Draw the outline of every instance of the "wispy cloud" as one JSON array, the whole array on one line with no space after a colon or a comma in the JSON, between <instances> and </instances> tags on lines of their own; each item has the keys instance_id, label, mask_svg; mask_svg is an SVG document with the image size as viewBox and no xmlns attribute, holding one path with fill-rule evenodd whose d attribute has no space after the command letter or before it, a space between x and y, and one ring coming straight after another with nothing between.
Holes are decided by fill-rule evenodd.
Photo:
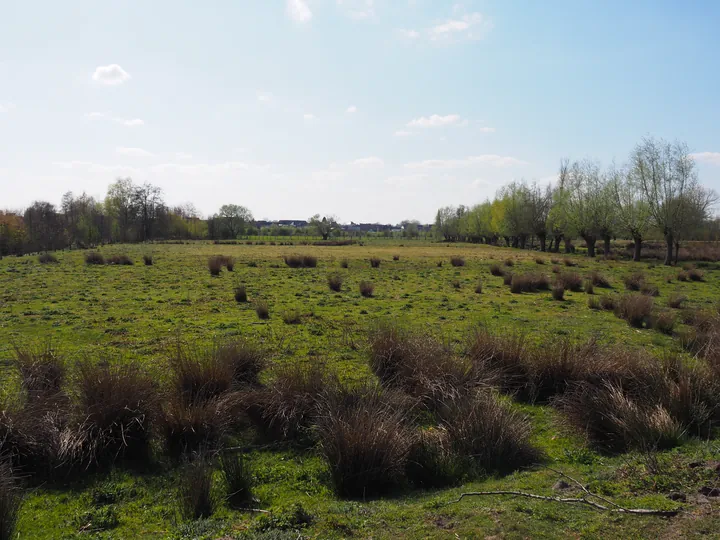
<instances>
[{"instance_id":1,"label":"wispy cloud","mask_svg":"<svg viewBox=\"0 0 720 540\"><path fill-rule=\"evenodd\" d=\"M691 155L696 161L705 163L709 163L715 165L720 165L720 152L699 152L691 154Z\"/></svg>"},{"instance_id":2,"label":"wispy cloud","mask_svg":"<svg viewBox=\"0 0 720 540\"><path fill-rule=\"evenodd\" d=\"M353 114L357 112L357 107L353 105L351 106L349 106L346 111L349 114Z\"/></svg>"},{"instance_id":3,"label":"wispy cloud","mask_svg":"<svg viewBox=\"0 0 720 540\"><path fill-rule=\"evenodd\" d=\"M313 114L309 113L305 113L303 116L303 119L307 121L311 121L315 119L316 118Z\"/></svg>"},{"instance_id":4,"label":"wispy cloud","mask_svg":"<svg viewBox=\"0 0 720 540\"><path fill-rule=\"evenodd\" d=\"M306 1L302 0L287 0L286 5L286 13L288 17L297 23L304 24L302 23L307 23L311 20L313 15Z\"/></svg>"},{"instance_id":5,"label":"wispy cloud","mask_svg":"<svg viewBox=\"0 0 720 540\"><path fill-rule=\"evenodd\" d=\"M513 166L526 165L527 163L515 157L492 154L482 154L484 155L471 156L461 159L434 159L407 163L403 166L408 169L451 169L482 165L497 167L508 167Z\"/></svg>"},{"instance_id":6,"label":"wispy cloud","mask_svg":"<svg viewBox=\"0 0 720 540\"><path fill-rule=\"evenodd\" d=\"M337 4L342 7L351 18L360 20L365 19L373 18L375 15L374 0L337 0Z\"/></svg>"},{"instance_id":7,"label":"wispy cloud","mask_svg":"<svg viewBox=\"0 0 720 540\"><path fill-rule=\"evenodd\" d=\"M265 92L258 92L257 95L257 100L261 103L266 104L271 102L273 97L269 94Z\"/></svg>"},{"instance_id":8,"label":"wispy cloud","mask_svg":"<svg viewBox=\"0 0 720 540\"><path fill-rule=\"evenodd\" d=\"M468 120L463 120L458 114L452 114L443 116L441 115L434 114L428 117L419 117L408 122L407 127L412 128L427 128L440 127L454 125L466 125Z\"/></svg>"},{"instance_id":9,"label":"wispy cloud","mask_svg":"<svg viewBox=\"0 0 720 540\"><path fill-rule=\"evenodd\" d=\"M418 40L422 38L432 42L441 43L451 43L461 41L468 41L479 40L483 38L493 29L493 25L492 21L482 14L477 12L455 16L424 29L399 29L398 33L401 38L408 40ZM456 12L459 10L452 10Z\"/></svg>"},{"instance_id":10,"label":"wispy cloud","mask_svg":"<svg viewBox=\"0 0 720 540\"><path fill-rule=\"evenodd\" d=\"M351 164L357 167L380 167L384 166L384 162L381 158L374 156L370 156L372 157L367 157L354 160Z\"/></svg>"},{"instance_id":11,"label":"wispy cloud","mask_svg":"<svg viewBox=\"0 0 720 540\"><path fill-rule=\"evenodd\" d=\"M111 64L104 66L98 66L95 70L92 76L92 80L100 84L111 86L119 85L131 79L130 74L125 71L119 64Z\"/></svg>"},{"instance_id":12,"label":"wispy cloud","mask_svg":"<svg viewBox=\"0 0 720 540\"><path fill-rule=\"evenodd\" d=\"M14 109L15 109L15 107L14 103L8 102L4 102L6 103L0 103L0 114L5 113L7 113Z\"/></svg>"},{"instance_id":13,"label":"wispy cloud","mask_svg":"<svg viewBox=\"0 0 720 540\"><path fill-rule=\"evenodd\" d=\"M93 112L85 114L85 116L91 119L96 119L100 120L104 119L127 127L137 127L144 126L144 120L137 118L131 119L127 119L113 116L109 114L98 112Z\"/></svg>"},{"instance_id":14,"label":"wispy cloud","mask_svg":"<svg viewBox=\"0 0 720 540\"><path fill-rule=\"evenodd\" d=\"M152 153L140 148L128 147L116 147L116 153L124 156L133 157L153 157Z\"/></svg>"},{"instance_id":15,"label":"wispy cloud","mask_svg":"<svg viewBox=\"0 0 720 540\"><path fill-rule=\"evenodd\" d=\"M399 131L395 131L394 136L397 137L407 137L412 135L412 132L405 130L397 130Z\"/></svg>"}]
</instances>

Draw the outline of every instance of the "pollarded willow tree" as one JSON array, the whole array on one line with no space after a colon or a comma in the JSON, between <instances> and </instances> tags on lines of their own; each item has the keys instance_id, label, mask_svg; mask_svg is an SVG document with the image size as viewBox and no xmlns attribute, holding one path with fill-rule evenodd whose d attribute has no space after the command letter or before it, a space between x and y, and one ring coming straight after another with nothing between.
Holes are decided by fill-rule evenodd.
<instances>
[{"instance_id":1,"label":"pollarded willow tree","mask_svg":"<svg viewBox=\"0 0 720 540\"><path fill-rule=\"evenodd\" d=\"M608 173L609 180L615 205L615 214L619 231L627 234L634 242L633 261L640 261L642 242L651 228L651 216L647 202L640 187L637 176L625 168L617 168L612 166Z\"/></svg>"},{"instance_id":2,"label":"pollarded willow tree","mask_svg":"<svg viewBox=\"0 0 720 540\"><path fill-rule=\"evenodd\" d=\"M610 241L614 224L614 217L613 205L609 203L609 192L605 176L597 163L589 160L570 163L566 160L561 163L558 188L560 192L557 199L562 205L560 212L564 213L566 219L571 229L586 242L589 257L595 257L597 240L602 238L605 242L605 250L609 252Z\"/></svg>"},{"instance_id":3,"label":"pollarded willow tree","mask_svg":"<svg viewBox=\"0 0 720 540\"><path fill-rule=\"evenodd\" d=\"M713 192L702 187L699 183L694 161L690 155L686 144L679 142L669 143L660 139L646 137L635 149L631 156L630 170L641 191L653 224L663 234L667 249L664 263L669 266L673 260L673 249L682 236L697 222L707 219L709 209L717 197Z\"/></svg>"}]
</instances>

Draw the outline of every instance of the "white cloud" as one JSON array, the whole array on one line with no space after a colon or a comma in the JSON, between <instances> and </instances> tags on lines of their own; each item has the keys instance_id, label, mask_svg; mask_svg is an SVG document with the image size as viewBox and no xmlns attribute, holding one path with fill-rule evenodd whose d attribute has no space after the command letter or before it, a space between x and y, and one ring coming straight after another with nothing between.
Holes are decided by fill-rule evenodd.
<instances>
[{"instance_id":1,"label":"white cloud","mask_svg":"<svg viewBox=\"0 0 720 540\"><path fill-rule=\"evenodd\" d=\"M479 131L483 133L493 133L496 131L495 128L491 127L482 127L478 129L480 130Z\"/></svg>"},{"instance_id":2,"label":"white cloud","mask_svg":"<svg viewBox=\"0 0 720 540\"><path fill-rule=\"evenodd\" d=\"M15 109L15 105L14 104L10 102L5 102L7 103L0 103L0 114L9 112L14 109Z\"/></svg>"},{"instance_id":3,"label":"white cloud","mask_svg":"<svg viewBox=\"0 0 720 540\"><path fill-rule=\"evenodd\" d=\"M307 4L305 0L287 0L286 5L286 13L289 18L298 23L304 23L309 22L312 18L312 12Z\"/></svg>"},{"instance_id":4,"label":"white cloud","mask_svg":"<svg viewBox=\"0 0 720 540\"><path fill-rule=\"evenodd\" d=\"M117 147L115 152L121 155L132 157L153 157L153 154L145 150L140 148L126 147Z\"/></svg>"},{"instance_id":5,"label":"white cloud","mask_svg":"<svg viewBox=\"0 0 720 540\"><path fill-rule=\"evenodd\" d=\"M720 152L701 152L697 153L690 154L696 161L713 164L714 165L720 165Z\"/></svg>"},{"instance_id":6,"label":"white cloud","mask_svg":"<svg viewBox=\"0 0 720 540\"><path fill-rule=\"evenodd\" d=\"M127 119L116 117L106 113L98 112L85 113L85 117L95 120L107 119L107 120L123 125L127 127L137 127L144 126L144 121L138 118L132 119Z\"/></svg>"},{"instance_id":7,"label":"white cloud","mask_svg":"<svg viewBox=\"0 0 720 540\"><path fill-rule=\"evenodd\" d=\"M405 130L399 130L394 133L395 138L396 137L404 137L411 136L412 134L412 132Z\"/></svg>"},{"instance_id":8,"label":"white cloud","mask_svg":"<svg viewBox=\"0 0 720 540\"><path fill-rule=\"evenodd\" d=\"M468 167L478 165L484 165L496 167L504 167L524 165L527 163L511 156L502 156L494 154L482 154L484 155L472 156L462 159L453 159L445 160L435 159L406 163L404 167L410 169L450 169Z\"/></svg>"},{"instance_id":9,"label":"white cloud","mask_svg":"<svg viewBox=\"0 0 720 540\"><path fill-rule=\"evenodd\" d=\"M309 121L311 121L315 119L315 117L314 115L310 113L307 113L303 115L304 120Z\"/></svg>"},{"instance_id":10,"label":"white cloud","mask_svg":"<svg viewBox=\"0 0 720 540\"><path fill-rule=\"evenodd\" d=\"M352 114L357 112L357 107L353 105L349 107L348 107L346 111L347 113Z\"/></svg>"},{"instance_id":11,"label":"white cloud","mask_svg":"<svg viewBox=\"0 0 720 540\"><path fill-rule=\"evenodd\" d=\"M112 64L105 66L98 66L93 73L92 78L95 82L106 85L118 85L123 83L130 79L131 77L122 67L117 64Z\"/></svg>"},{"instance_id":12,"label":"white cloud","mask_svg":"<svg viewBox=\"0 0 720 540\"><path fill-rule=\"evenodd\" d=\"M442 43L450 43L462 40L478 40L483 38L493 27L493 23L486 17L482 14L478 12L457 16L457 13L462 10L456 6L453 10L454 18L449 19L439 23L429 28L420 30L410 29L399 29L397 32L401 38L409 40L417 40L423 38L433 42Z\"/></svg>"},{"instance_id":13,"label":"white cloud","mask_svg":"<svg viewBox=\"0 0 720 540\"><path fill-rule=\"evenodd\" d=\"M351 164L358 167L380 167L384 166L384 161L378 157L372 156L370 157L362 158L354 160Z\"/></svg>"},{"instance_id":14,"label":"white cloud","mask_svg":"<svg viewBox=\"0 0 720 540\"><path fill-rule=\"evenodd\" d=\"M421 34L417 31L413 29L399 29L398 32L401 37L406 39L413 40L419 38Z\"/></svg>"},{"instance_id":15,"label":"white cloud","mask_svg":"<svg viewBox=\"0 0 720 540\"><path fill-rule=\"evenodd\" d=\"M420 117L408 122L407 127L414 128L422 128L439 127L451 125L463 125L467 123L467 121L462 120L460 116L456 114L452 114L443 116L435 114L428 117Z\"/></svg>"},{"instance_id":16,"label":"white cloud","mask_svg":"<svg viewBox=\"0 0 720 540\"><path fill-rule=\"evenodd\" d=\"M268 103L272 100L272 96L270 94L262 92L258 92L257 94L257 98L259 102L264 103Z\"/></svg>"},{"instance_id":17,"label":"white cloud","mask_svg":"<svg viewBox=\"0 0 720 540\"><path fill-rule=\"evenodd\" d=\"M444 22L433 27L429 30L429 38L434 41L447 40L452 40L462 38L473 40L483 38L493 27L493 23L480 13L476 13L478 12L465 15L458 19L451 19Z\"/></svg>"},{"instance_id":18,"label":"white cloud","mask_svg":"<svg viewBox=\"0 0 720 540\"><path fill-rule=\"evenodd\" d=\"M337 4L345 9L349 16L355 19L366 19L375 17L374 0L337 0Z\"/></svg>"},{"instance_id":19,"label":"white cloud","mask_svg":"<svg viewBox=\"0 0 720 540\"><path fill-rule=\"evenodd\" d=\"M427 176L424 174L411 174L407 175L394 175L389 177L385 179L385 183L395 186L400 187L415 186L420 183L426 180Z\"/></svg>"}]
</instances>

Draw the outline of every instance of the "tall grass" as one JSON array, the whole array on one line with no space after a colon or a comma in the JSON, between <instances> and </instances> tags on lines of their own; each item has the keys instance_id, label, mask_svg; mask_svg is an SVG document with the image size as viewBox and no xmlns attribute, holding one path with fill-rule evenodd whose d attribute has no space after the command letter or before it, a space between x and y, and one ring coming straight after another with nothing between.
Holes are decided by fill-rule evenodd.
<instances>
[{"instance_id":1,"label":"tall grass","mask_svg":"<svg viewBox=\"0 0 720 540\"><path fill-rule=\"evenodd\" d=\"M0 462L0 540L13 540L16 536L16 532L20 509L22 504L23 497L11 464L7 459L1 457Z\"/></svg>"}]
</instances>

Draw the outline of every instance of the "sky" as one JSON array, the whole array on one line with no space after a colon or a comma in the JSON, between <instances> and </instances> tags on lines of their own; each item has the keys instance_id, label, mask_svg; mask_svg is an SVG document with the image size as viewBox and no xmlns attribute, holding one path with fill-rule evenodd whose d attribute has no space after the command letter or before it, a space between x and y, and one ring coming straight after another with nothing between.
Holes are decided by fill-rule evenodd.
<instances>
[{"instance_id":1,"label":"sky","mask_svg":"<svg viewBox=\"0 0 720 540\"><path fill-rule=\"evenodd\" d=\"M110 183L120 176L160 186L169 205L192 203L205 216L227 203L246 205L257 219L304 219L316 213L334 215L342 222L397 222L405 218L431 222L439 206L480 203L512 180L552 182L562 158L623 162L644 135L684 141L696 157L701 182L720 192L720 2L682 1L482 0L454 2L439 0L171 0L100 2L96 0L8 0L0 3L0 208L22 209L37 199L58 204L65 191L103 198Z\"/></svg>"}]
</instances>

